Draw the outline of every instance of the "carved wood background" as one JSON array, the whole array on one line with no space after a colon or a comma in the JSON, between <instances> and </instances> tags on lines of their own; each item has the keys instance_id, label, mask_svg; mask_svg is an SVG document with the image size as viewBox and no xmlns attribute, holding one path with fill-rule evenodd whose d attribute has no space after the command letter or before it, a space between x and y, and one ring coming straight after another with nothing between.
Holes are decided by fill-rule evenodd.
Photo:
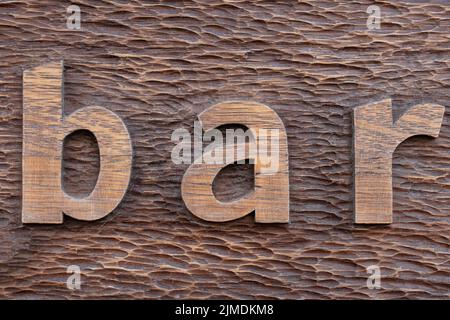
<instances>
[{"instance_id":1,"label":"carved wood background","mask_svg":"<svg viewBox=\"0 0 450 320\"><path fill-rule=\"evenodd\" d=\"M374 1L160 1L72 1L81 7L81 30L66 29L67 1L47 0L1 1L0 13L0 298L437 298L450 298L450 125L447 107L439 138L413 137L400 145L393 158L394 220L392 225L357 225L353 224L352 155L352 108L391 97L396 118L415 103L450 104L450 8L447 1L378 1L382 17L380 30L367 30L367 8ZM63 225L25 225L21 224L22 104L22 71L37 64L64 59L65 68L65 111L69 113L89 105L102 106L120 115L130 132L134 151L131 185L121 204L113 213L100 221L82 222L66 217ZM258 102L273 107L285 124L288 139L290 176L290 224L275 225L255 224L253 215L227 223L213 223L200 220L188 212L181 199L181 179L188 166L171 163L171 133L179 127L191 130L198 113L219 102L238 99ZM98 172L98 149L92 135L83 131L72 134L65 142L63 171L65 191L75 196L90 193ZM216 194L224 200L239 197L253 186L250 166L226 168L215 181ZM68 265L80 265L82 272L82 290L71 291L65 286ZM367 290L366 266L381 266L382 290Z\"/></svg>"}]
</instances>

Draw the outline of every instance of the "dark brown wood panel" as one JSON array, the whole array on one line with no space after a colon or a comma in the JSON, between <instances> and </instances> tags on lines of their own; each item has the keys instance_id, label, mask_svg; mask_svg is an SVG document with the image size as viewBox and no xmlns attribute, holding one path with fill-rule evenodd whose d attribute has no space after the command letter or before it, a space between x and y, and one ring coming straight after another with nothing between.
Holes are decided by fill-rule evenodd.
<instances>
[{"instance_id":1,"label":"dark brown wood panel","mask_svg":"<svg viewBox=\"0 0 450 320\"><path fill-rule=\"evenodd\" d=\"M448 107L450 100L450 13L447 1L381 1L381 30L367 30L367 8L373 1L206 1L73 1L81 7L81 31L66 29L66 1L51 0L0 1L0 298L425 298L450 297L450 128ZM47 62L65 60L65 113L91 105L103 106L120 116L129 129L134 151L131 185L121 204L114 212L100 221L82 222L66 217L63 225L21 225L22 98L22 70ZM188 166L171 163L171 133L178 128L191 129L200 112L215 104L231 100L254 101L272 107L284 122L288 138L290 177L290 224L256 224L252 216L225 223L213 223L200 220L188 212L181 199L181 179ZM395 120L411 105L431 103L447 106L439 138L413 137L400 145L393 157L393 223L389 225L354 225L353 220L352 160L352 111L355 107L392 97ZM98 149L93 138L81 131L66 139L64 155L64 184L72 195L88 193L93 187L92 174L98 171ZM215 180L218 197L237 198L252 187L251 166L244 171L230 166ZM82 290L69 291L66 286L68 265L80 265ZM380 265L382 290L368 290L366 266Z\"/></svg>"}]
</instances>

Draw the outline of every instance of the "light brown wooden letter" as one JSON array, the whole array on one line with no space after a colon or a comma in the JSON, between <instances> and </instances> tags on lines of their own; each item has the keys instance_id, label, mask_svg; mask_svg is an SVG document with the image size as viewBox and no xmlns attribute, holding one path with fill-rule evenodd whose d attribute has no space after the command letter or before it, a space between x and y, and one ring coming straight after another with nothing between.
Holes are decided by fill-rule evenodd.
<instances>
[{"instance_id":1,"label":"light brown wooden letter","mask_svg":"<svg viewBox=\"0 0 450 320\"><path fill-rule=\"evenodd\" d=\"M182 180L182 197L188 209L196 216L208 221L222 222L237 219L255 211L255 221L265 223L284 223L289 222L289 177L287 140L285 128L282 121L272 109L264 105L250 102L228 102L215 105L200 114L199 119L205 132L226 124L240 124L245 126L251 131L254 138L253 142L246 143L245 147L252 143L257 145L269 140L268 132L277 131L279 135L278 143L279 147L277 169L273 171L265 171L264 166L273 160L272 155L256 153L253 159L254 163L255 185L254 191L234 201L228 202L222 202L217 200L211 187L215 177L221 169L231 163L226 161L222 164L207 164L194 162L187 170ZM227 145L224 149L227 153L236 146ZM235 158L236 161L243 160Z\"/></svg>"},{"instance_id":2,"label":"light brown wooden letter","mask_svg":"<svg viewBox=\"0 0 450 320\"><path fill-rule=\"evenodd\" d=\"M132 149L128 131L121 119L114 113L104 108L92 106L83 108L67 116L63 116L63 62L53 62L24 71L23 80L23 195L22 204L22 223L63 223L63 212L71 217L82 220L94 220L102 218L112 211L119 204L127 189L131 173ZM86 198L74 198L64 192L61 181L62 154L63 140L68 134L79 129L90 130L95 136L100 150L100 172L94 189Z\"/></svg>"},{"instance_id":3,"label":"light brown wooden letter","mask_svg":"<svg viewBox=\"0 0 450 320\"><path fill-rule=\"evenodd\" d=\"M393 215L392 211L393 203L392 176L392 155L399 144L408 138L415 135L426 135L434 137L438 136L443 119L445 107L434 104L427 104L415 105L406 112L394 123L392 116L392 104L390 99L358 107L354 111L354 135L353 139L354 157L354 187L355 223L380 224L392 223Z\"/></svg>"}]
</instances>

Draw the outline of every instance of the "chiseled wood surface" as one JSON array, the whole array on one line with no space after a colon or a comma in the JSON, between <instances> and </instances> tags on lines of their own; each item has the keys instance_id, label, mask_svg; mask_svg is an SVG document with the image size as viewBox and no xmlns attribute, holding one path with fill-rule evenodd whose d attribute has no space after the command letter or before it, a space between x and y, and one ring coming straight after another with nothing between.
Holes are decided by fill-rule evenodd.
<instances>
[{"instance_id":1,"label":"chiseled wood surface","mask_svg":"<svg viewBox=\"0 0 450 320\"><path fill-rule=\"evenodd\" d=\"M147 2L76 1L82 8L82 31L66 30L65 1L1 1L0 10L0 296L4 298L410 298L450 297L450 197L449 50L449 10L445 1L396 1L381 3L381 30L366 29L367 10L372 1L319 1L286 2L221 1ZM65 60L65 114L90 105L102 106L119 115L129 129L134 151L131 187L114 213L99 221L81 222L67 217L62 225L25 225L21 224L22 92L22 71L45 61ZM190 129L202 110L229 100L254 101L274 108L286 127L289 148L290 224L257 224L252 216L224 223L206 222L191 215L183 204L180 185L187 166L171 163L171 134L176 127ZM409 139L399 146L393 156L393 223L389 225L354 225L353 220L352 160L352 111L355 107L392 97L394 120L410 107L428 102L447 106L440 134L436 139L421 136ZM88 195L96 180L99 150L87 132L76 132L65 141L63 182L66 191L73 196ZM226 168L216 180L214 187L219 199L235 199L252 188L251 167L244 171ZM82 268L82 288L78 292L66 289L67 267L75 264ZM368 290L366 267L373 264L381 266L382 290Z\"/></svg>"},{"instance_id":2,"label":"chiseled wood surface","mask_svg":"<svg viewBox=\"0 0 450 320\"><path fill-rule=\"evenodd\" d=\"M392 205L393 201L392 178L392 157L395 150L404 140L416 135L426 135L436 138L439 134L445 110L444 106L433 104L426 104L416 105L407 110L395 123L392 117L392 105L390 99L380 101L354 108L353 125L354 178L354 185L355 223L379 224L392 223L393 219Z\"/></svg>"}]
</instances>

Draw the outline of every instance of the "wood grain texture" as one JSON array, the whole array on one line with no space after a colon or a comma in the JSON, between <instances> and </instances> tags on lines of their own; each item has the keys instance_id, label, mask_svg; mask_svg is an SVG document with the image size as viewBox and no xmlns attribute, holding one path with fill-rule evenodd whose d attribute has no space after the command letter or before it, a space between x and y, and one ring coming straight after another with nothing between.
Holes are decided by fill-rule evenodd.
<instances>
[{"instance_id":1,"label":"wood grain texture","mask_svg":"<svg viewBox=\"0 0 450 320\"><path fill-rule=\"evenodd\" d=\"M373 1L232 2L212 1L163 2L135 1L75 1L81 6L81 31L66 30L66 2L53 0L2 1L0 5L0 231L0 296L4 298L441 298L449 298L450 284L450 158L449 87L450 61L449 9L445 1L381 1L381 30L366 30L367 8ZM129 130L135 154L130 188L117 210L100 221L82 222L68 218L60 225L21 225L22 91L22 70L63 58L65 62L65 115L90 105L104 106L120 116ZM190 130L199 113L213 105L229 100L254 101L271 107L284 122L288 138L290 178L290 224L256 224L252 216L220 224L197 219L182 204L180 185L188 165L174 165L170 160L172 131L180 127ZM355 107L392 97L394 119L415 104L432 103L446 106L441 132L436 140L421 136L408 139L399 146L393 156L393 223L389 225L357 225L353 224L352 159L352 111ZM63 180L69 195L84 195L92 189L92 176L98 169L98 148L87 134L70 135L64 151ZM253 188L251 166L225 168L213 185L218 198L236 199ZM82 290L70 291L65 287L67 266L75 264L81 267ZM381 290L366 289L366 267L375 264L381 267Z\"/></svg>"},{"instance_id":2,"label":"wood grain texture","mask_svg":"<svg viewBox=\"0 0 450 320\"><path fill-rule=\"evenodd\" d=\"M117 207L127 190L131 173L132 151L130 137L127 129L122 121L117 115L102 107L91 106L82 108L67 116L63 116L63 62L49 62L25 71L23 78L23 136L22 169L22 223L63 223L63 212L69 216L81 220L96 220L104 217ZM61 175L64 137L78 130L87 130L95 135L100 154L100 168L96 184L92 191L85 197L74 197L66 193L63 189Z\"/></svg>"},{"instance_id":3,"label":"wood grain texture","mask_svg":"<svg viewBox=\"0 0 450 320\"><path fill-rule=\"evenodd\" d=\"M414 106L408 110L394 123L392 117L392 108L391 99L381 101L354 108L353 132L354 162L354 181L355 223L362 223L377 224L392 223L393 218L392 205L393 200L392 181L392 156L399 144L411 137L417 135L426 135L436 138L439 134L443 119L445 107L434 104L424 104Z\"/></svg>"},{"instance_id":4,"label":"wood grain texture","mask_svg":"<svg viewBox=\"0 0 450 320\"><path fill-rule=\"evenodd\" d=\"M181 194L186 206L194 215L207 221L222 222L241 218L254 211L256 222L267 223L289 223L289 172L287 142L285 128L281 120L273 110L267 106L250 102L224 102L211 107L201 113L199 119L205 134L224 125L237 124L245 126L248 130L242 132L240 141L229 135L223 144L216 145L211 143L211 150L206 149L202 160L192 163L184 174L181 186ZM226 202L218 200L214 194L213 187L214 179L225 166L248 159L254 166L254 189L236 200ZM208 160L215 152L223 156L215 164ZM246 132L249 142L244 142Z\"/></svg>"}]
</instances>

